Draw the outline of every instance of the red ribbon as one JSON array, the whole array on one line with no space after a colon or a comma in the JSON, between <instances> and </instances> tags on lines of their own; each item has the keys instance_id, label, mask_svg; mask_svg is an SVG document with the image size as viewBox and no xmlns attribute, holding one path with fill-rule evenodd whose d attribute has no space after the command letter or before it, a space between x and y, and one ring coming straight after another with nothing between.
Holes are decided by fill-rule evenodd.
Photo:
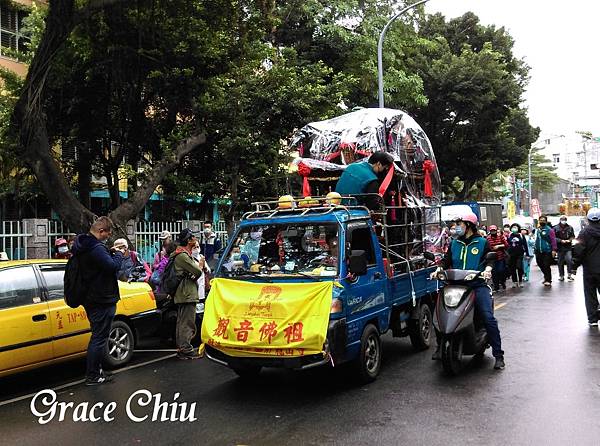
<instances>
[{"instance_id":1,"label":"red ribbon","mask_svg":"<svg viewBox=\"0 0 600 446\"><path fill-rule=\"evenodd\" d=\"M303 195L304 197L309 196L311 195L311 191L310 184L308 178L311 172L311 168L309 167L305 164L301 162L298 165L298 172L303 178Z\"/></svg>"},{"instance_id":2,"label":"red ribbon","mask_svg":"<svg viewBox=\"0 0 600 446\"><path fill-rule=\"evenodd\" d=\"M430 160L426 160L423 162L424 182L424 193L425 197L432 197L433 193L432 188L432 184L431 175L435 167L434 163Z\"/></svg>"},{"instance_id":3,"label":"red ribbon","mask_svg":"<svg viewBox=\"0 0 600 446\"><path fill-rule=\"evenodd\" d=\"M394 164L392 163L385 178L380 186L379 191L378 190L379 195L383 197L383 196L387 190L393 178L394 172Z\"/></svg>"}]
</instances>

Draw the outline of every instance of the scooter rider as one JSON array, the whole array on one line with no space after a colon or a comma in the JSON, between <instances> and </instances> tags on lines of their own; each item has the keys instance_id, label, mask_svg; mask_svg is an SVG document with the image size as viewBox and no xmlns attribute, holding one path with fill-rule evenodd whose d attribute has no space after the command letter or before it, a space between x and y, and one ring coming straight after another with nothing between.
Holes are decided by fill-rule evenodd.
<instances>
[{"instance_id":1,"label":"scooter rider","mask_svg":"<svg viewBox=\"0 0 600 446\"><path fill-rule=\"evenodd\" d=\"M456 232L458 238L453 240L442 261L442 265L443 269L450 269L477 270L483 271L481 282L473 285L476 297L475 303L477 311L483 319L484 323L495 361L494 369L500 370L505 368L504 353L501 347L501 339L497 321L493 313L493 303L490 290L484 281L491 278L493 260L485 261L486 253L491 252L487 240L480 235L477 229L478 220L475 214L469 213L457 218ZM441 359L441 346L439 342L433 359ZM442 268L438 268L432 275L433 280Z\"/></svg>"}]
</instances>

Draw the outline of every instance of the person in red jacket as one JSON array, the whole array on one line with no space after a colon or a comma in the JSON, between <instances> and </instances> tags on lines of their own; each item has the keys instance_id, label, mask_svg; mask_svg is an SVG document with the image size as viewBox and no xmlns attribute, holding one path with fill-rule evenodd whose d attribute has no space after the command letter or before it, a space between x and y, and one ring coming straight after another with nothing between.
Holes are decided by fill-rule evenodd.
<instances>
[{"instance_id":1,"label":"person in red jacket","mask_svg":"<svg viewBox=\"0 0 600 446\"><path fill-rule=\"evenodd\" d=\"M498 255L494 265L492 276L494 291L499 291L500 287L505 290L506 288L506 251L508 247L508 243L503 233L498 231L498 227L492 224L489 228L489 234L487 238L490 249Z\"/></svg>"}]
</instances>

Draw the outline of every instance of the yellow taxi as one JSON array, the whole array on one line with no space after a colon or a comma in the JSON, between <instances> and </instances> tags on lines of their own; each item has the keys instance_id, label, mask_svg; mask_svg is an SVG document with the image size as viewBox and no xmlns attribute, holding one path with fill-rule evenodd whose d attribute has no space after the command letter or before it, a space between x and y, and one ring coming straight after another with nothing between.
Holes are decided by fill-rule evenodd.
<instances>
[{"instance_id":1,"label":"yellow taxi","mask_svg":"<svg viewBox=\"0 0 600 446\"><path fill-rule=\"evenodd\" d=\"M84 307L71 308L64 302L63 279L66 264L66 260L43 260L0 261L0 377L70 359L85 356L89 339L91 335L89 324ZM121 366L131 359L136 342L140 337L158 331L161 317L149 284L119 282L120 296L105 355L105 364L113 368Z\"/></svg>"}]
</instances>

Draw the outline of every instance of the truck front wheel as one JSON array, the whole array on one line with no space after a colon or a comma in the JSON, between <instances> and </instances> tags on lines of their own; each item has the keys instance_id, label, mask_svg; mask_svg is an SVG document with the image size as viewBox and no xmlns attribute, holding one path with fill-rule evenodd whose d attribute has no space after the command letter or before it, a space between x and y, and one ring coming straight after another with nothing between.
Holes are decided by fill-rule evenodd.
<instances>
[{"instance_id":1,"label":"truck front wheel","mask_svg":"<svg viewBox=\"0 0 600 446\"><path fill-rule=\"evenodd\" d=\"M354 361L354 367L361 382L364 383L368 383L374 381L378 375L380 370L382 358L381 340L377 329L373 324L368 324L364 330L361 339L361 344L359 356Z\"/></svg>"}]
</instances>

